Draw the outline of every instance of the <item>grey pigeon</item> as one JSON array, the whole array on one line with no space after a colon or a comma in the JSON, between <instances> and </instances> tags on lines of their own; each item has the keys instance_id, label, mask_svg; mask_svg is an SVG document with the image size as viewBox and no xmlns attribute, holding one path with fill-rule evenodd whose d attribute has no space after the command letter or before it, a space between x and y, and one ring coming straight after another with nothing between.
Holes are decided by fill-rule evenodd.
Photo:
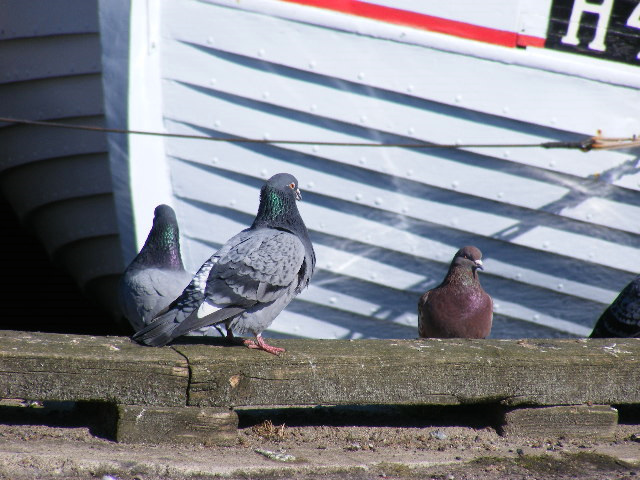
<instances>
[{"instance_id":1,"label":"grey pigeon","mask_svg":"<svg viewBox=\"0 0 640 480\"><path fill-rule=\"evenodd\" d=\"M477 270L483 268L481 251L473 246L467 246L460 249L453 258L446 276L441 284L423 294L418 303L418 324L419 336L425 338L484 338L488 336L491 330L493 314L493 302L490 296L485 292L480 283Z\"/></svg>"},{"instance_id":2,"label":"grey pigeon","mask_svg":"<svg viewBox=\"0 0 640 480\"><path fill-rule=\"evenodd\" d=\"M179 296L191 280L192 275L184 269L180 249L178 224L174 210L165 204L155 207L153 225L143 247L124 272L119 285L119 299L122 312L136 332L150 323L157 314ZM221 335L217 330L210 328L196 332L201 335Z\"/></svg>"},{"instance_id":3,"label":"grey pigeon","mask_svg":"<svg viewBox=\"0 0 640 480\"><path fill-rule=\"evenodd\" d=\"M607 309L602 314L598 320L589 338L617 338L640 337L640 276L637 276L625 287Z\"/></svg>"},{"instance_id":4,"label":"grey pigeon","mask_svg":"<svg viewBox=\"0 0 640 480\"><path fill-rule=\"evenodd\" d=\"M290 174L280 173L270 178L261 189L258 212L252 225L227 241L199 270L181 295L156 317L153 323L136 333L133 338L139 342L152 346L161 346L190 331L205 326L222 324L226 325L228 337L232 337L234 331L239 334L252 333L257 340L243 340L246 346L277 354L285 350L266 344L261 334L296 295L300 293L308 284L315 268L315 253L305 225L299 213L296 203L301 197L296 178Z\"/></svg>"}]
</instances>

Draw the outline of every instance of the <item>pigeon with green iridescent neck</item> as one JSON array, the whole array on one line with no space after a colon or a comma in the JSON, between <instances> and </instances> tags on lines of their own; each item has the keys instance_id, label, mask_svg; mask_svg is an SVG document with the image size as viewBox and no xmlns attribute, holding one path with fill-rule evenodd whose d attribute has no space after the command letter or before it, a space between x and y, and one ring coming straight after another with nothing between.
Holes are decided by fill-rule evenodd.
<instances>
[{"instance_id":1,"label":"pigeon with green iridescent neck","mask_svg":"<svg viewBox=\"0 0 640 480\"><path fill-rule=\"evenodd\" d=\"M491 330L493 315L493 301L481 286L477 270L483 269L482 254L479 249L473 246L467 246L460 249L453 258L446 276L440 285L426 292L420 299L418 303L418 320L419 336L426 338L486 338Z\"/></svg>"},{"instance_id":2,"label":"pigeon with green iridescent neck","mask_svg":"<svg viewBox=\"0 0 640 480\"><path fill-rule=\"evenodd\" d=\"M153 225L141 250L124 272L119 285L119 299L122 312L136 332L150 323L157 314L179 296L193 276L184 268L180 249L178 224L174 210L166 205L158 205L154 211ZM221 332L211 327L193 332L194 335L220 336Z\"/></svg>"},{"instance_id":3,"label":"pigeon with green iridescent neck","mask_svg":"<svg viewBox=\"0 0 640 480\"><path fill-rule=\"evenodd\" d=\"M637 276L623 289L612 303L606 309L599 318L589 338L623 338L640 337L640 276Z\"/></svg>"},{"instance_id":4,"label":"pigeon with green iridescent neck","mask_svg":"<svg viewBox=\"0 0 640 480\"><path fill-rule=\"evenodd\" d=\"M149 323L157 313L178 297L192 277L184 268L180 253L179 236L179 231L175 214L172 208L166 205L160 205L155 208L153 224L143 247L126 269L121 279L119 287L119 298L122 312L135 330L139 330Z\"/></svg>"},{"instance_id":5,"label":"pigeon with green iridescent neck","mask_svg":"<svg viewBox=\"0 0 640 480\"><path fill-rule=\"evenodd\" d=\"M251 227L239 233L226 242L199 270L181 295L163 311L159 313L151 324L135 334L133 338L139 342L152 346L161 346L195 329L212 325L226 325L228 336L232 337L234 332L242 335L248 333L253 334L257 340L244 339L244 344L250 348L261 349L273 354L280 354L284 349L268 345L262 337L262 333L285 307L308 285L315 268L315 253L305 225L299 213L296 202L301 199L297 178L289 174L279 173L270 178L261 189L258 212Z\"/></svg>"}]
</instances>

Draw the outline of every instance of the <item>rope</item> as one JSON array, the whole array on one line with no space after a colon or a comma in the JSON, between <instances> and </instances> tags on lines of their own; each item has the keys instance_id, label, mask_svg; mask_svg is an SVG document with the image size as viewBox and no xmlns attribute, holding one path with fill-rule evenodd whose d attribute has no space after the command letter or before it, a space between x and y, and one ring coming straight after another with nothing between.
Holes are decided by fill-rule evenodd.
<instances>
[{"instance_id":1,"label":"rope","mask_svg":"<svg viewBox=\"0 0 640 480\"><path fill-rule=\"evenodd\" d=\"M437 144L423 142L419 143L383 143L349 142L309 141L300 140L235 138L215 137L200 135L169 133L111 128L87 125L72 124L49 121L42 121L4 117L0 117L0 122L90 131L106 133L127 134L214 141L236 143L272 144L291 145L333 146L350 147L392 147L426 149L430 148L445 149L492 148L533 148L556 149L576 149L587 152L593 149L597 150L640 147L640 138L635 135L629 138L607 138L596 136L573 142L549 142L525 144Z\"/></svg>"}]
</instances>

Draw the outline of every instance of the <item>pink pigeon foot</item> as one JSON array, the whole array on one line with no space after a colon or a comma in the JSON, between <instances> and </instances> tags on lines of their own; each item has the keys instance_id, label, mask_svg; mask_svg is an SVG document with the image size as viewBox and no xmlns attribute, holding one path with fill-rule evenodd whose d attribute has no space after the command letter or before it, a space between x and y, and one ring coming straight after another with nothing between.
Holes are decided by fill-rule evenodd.
<instances>
[{"instance_id":1,"label":"pink pigeon foot","mask_svg":"<svg viewBox=\"0 0 640 480\"><path fill-rule=\"evenodd\" d=\"M284 348L277 347L269 345L265 342L261 335L257 335L256 338L257 343L252 340L248 339L244 339L244 344L249 348L263 350L269 353L276 355L285 351Z\"/></svg>"}]
</instances>

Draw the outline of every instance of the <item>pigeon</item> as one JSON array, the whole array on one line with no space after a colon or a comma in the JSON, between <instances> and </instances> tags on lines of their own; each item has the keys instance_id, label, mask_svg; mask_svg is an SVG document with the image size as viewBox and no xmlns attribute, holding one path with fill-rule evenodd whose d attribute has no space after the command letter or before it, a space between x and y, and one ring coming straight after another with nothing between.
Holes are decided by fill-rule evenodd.
<instances>
[{"instance_id":1,"label":"pigeon","mask_svg":"<svg viewBox=\"0 0 640 480\"><path fill-rule=\"evenodd\" d=\"M279 173L268 179L261 189L259 209L252 225L230 239L200 268L182 294L165 309L158 314L152 323L135 334L132 339L150 346L162 346L192 330L210 325L224 325L227 330L227 338L233 338L233 331L240 334L251 333L257 340L244 339L246 347L262 350L277 355L285 349L268 345L262 337L262 333L297 294L307 287L315 269L315 253L305 225L295 204L301 197L297 179L289 173Z\"/></svg>"},{"instance_id":2,"label":"pigeon","mask_svg":"<svg viewBox=\"0 0 640 480\"><path fill-rule=\"evenodd\" d=\"M119 284L119 300L122 312L136 332L150 323L157 314L179 296L191 280L192 275L185 270L180 253L179 230L174 210L168 204L155 207L153 225L142 249L125 270ZM200 335L213 335L220 336L222 332L210 328L195 332Z\"/></svg>"},{"instance_id":3,"label":"pigeon","mask_svg":"<svg viewBox=\"0 0 640 480\"><path fill-rule=\"evenodd\" d=\"M446 276L441 284L422 295L418 303L418 324L419 336L425 338L484 338L488 336L491 330L493 314L493 302L491 297L485 292L480 283L477 270L483 268L481 251L473 246L467 246L460 249L453 258Z\"/></svg>"},{"instance_id":4,"label":"pigeon","mask_svg":"<svg viewBox=\"0 0 640 480\"><path fill-rule=\"evenodd\" d=\"M600 316L589 338L621 338L640 337L640 274L630 282Z\"/></svg>"}]
</instances>

